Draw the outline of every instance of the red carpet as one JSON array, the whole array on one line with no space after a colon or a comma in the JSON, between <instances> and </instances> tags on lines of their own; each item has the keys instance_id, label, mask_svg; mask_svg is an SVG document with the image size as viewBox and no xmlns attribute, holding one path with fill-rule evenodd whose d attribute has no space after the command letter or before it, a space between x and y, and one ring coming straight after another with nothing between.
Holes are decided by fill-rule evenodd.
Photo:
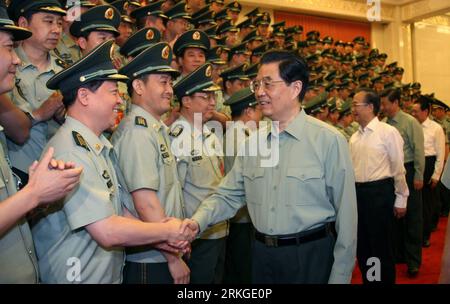
<instances>
[{"instance_id":1,"label":"red carpet","mask_svg":"<svg viewBox=\"0 0 450 304\"><path fill-rule=\"evenodd\" d=\"M445 236L447 225L447 218L442 218L441 216L437 231L432 233L430 241L432 245L428 248L423 248L422 255L422 265L419 274L416 278L409 278L407 275L407 268L406 264L398 264L396 270L397 284L435 284L438 282L441 263L441 259L444 247ZM357 265L353 274L352 284L362 284L361 274Z\"/></svg>"}]
</instances>

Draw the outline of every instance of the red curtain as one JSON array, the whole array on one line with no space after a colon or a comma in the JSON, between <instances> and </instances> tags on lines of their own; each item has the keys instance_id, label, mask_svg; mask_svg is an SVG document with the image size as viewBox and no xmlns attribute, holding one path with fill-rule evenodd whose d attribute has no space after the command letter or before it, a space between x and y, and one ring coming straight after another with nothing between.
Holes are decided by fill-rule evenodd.
<instances>
[{"instance_id":1,"label":"red curtain","mask_svg":"<svg viewBox=\"0 0 450 304\"><path fill-rule=\"evenodd\" d=\"M352 21L323 17L319 17L297 13L278 11L274 11L274 22L286 21L286 27L297 25L302 25L304 29L303 36L304 40L306 36L306 33L312 30L316 30L320 32L320 37L322 38L329 35L335 39L333 40L343 40L344 42L351 41L357 36L361 36L365 37L366 41L370 41L371 35L371 27L369 22L364 22Z\"/></svg>"}]
</instances>

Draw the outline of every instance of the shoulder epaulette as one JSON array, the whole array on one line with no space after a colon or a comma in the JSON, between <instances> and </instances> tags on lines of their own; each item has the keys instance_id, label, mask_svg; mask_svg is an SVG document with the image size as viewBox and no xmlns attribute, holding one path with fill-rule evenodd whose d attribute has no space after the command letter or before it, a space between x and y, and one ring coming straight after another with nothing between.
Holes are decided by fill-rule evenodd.
<instances>
[{"instance_id":1,"label":"shoulder epaulette","mask_svg":"<svg viewBox=\"0 0 450 304\"><path fill-rule=\"evenodd\" d=\"M78 132L74 131L72 131L72 133L75 143L79 146L84 148L88 151L90 151L90 150L84 138Z\"/></svg>"},{"instance_id":2,"label":"shoulder epaulette","mask_svg":"<svg viewBox=\"0 0 450 304\"><path fill-rule=\"evenodd\" d=\"M184 128L180 125L178 125L172 129L169 133L169 135L173 137L177 137L182 133L183 129Z\"/></svg>"},{"instance_id":3,"label":"shoulder epaulette","mask_svg":"<svg viewBox=\"0 0 450 304\"><path fill-rule=\"evenodd\" d=\"M147 122L145 118L141 116L136 116L135 119L135 125L136 125L148 128L148 126Z\"/></svg>"}]
</instances>

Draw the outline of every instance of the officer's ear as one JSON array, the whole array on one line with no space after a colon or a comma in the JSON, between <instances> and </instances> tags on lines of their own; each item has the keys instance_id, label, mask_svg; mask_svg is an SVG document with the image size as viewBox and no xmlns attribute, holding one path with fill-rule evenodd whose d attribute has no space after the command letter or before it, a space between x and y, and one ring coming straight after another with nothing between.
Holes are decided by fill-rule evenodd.
<instances>
[{"instance_id":1,"label":"officer's ear","mask_svg":"<svg viewBox=\"0 0 450 304\"><path fill-rule=\"evenodd\" d=\"M140 79L134 79L132 82L132 86L135 93L139 96L143 95L143 81Z\"/></svg>"},{"instance_id":2,"label":"officer's ear","mask_svg":"<svg viewBox=\"0 0 450 304\"><path fill-rule=\"evenodd\" d=\"M230 82L232 81L226 80L224 82L225 85L225 89L228 91L231 87L232 83Z\"/></svg>"},{"instance_id":3,"label":"officer's ear","mask_svg":"<svg viewBox=\"0 0 450 304\"><path fill-rule=\"evenodd\" d=\"M87 47L87 39L84 37L80 37L77 39L77 43L80 48L80 49L85 50Z\"/></svg>"},{"instance_id":4,"label":"officer's ear","mask_svg":"<svg viewBox=\"0 0 450 304\"><path fill-rule=\"evenodd\" d=\"M77 98L83 106L87 106L89 103L88 98L90 91L88 89L84 88L79 88L77 94Z\"/></svg>"},{"instance_id":5,"label":"officer's ear","mask_svg":"<svg viewBox=\"0 0 450 304\"><path fill-rule=\"evenodd\" d=\"M290 86L292 89L292 95L291 99L295 99L298 98L303 88L303 84L302 81L298 80L291 83Z\"/></svg>"},{"instance_id":6,"label":"officer's ear","mask_svg":"<svg viewBox=\"0 0 450 304\"><path fill-rule=\"evenodd\" d=\"M23 16L20 16L17 23L18 23L18 26L22 27L27 28L29 27L29 23L27 19ZM31 15L30 19L30 21L32 17Z\"/></svg>"},{"instance_id":7,"label":"officer's ear","mask_svg":"<svg viewBox=\"0 0 450 304\"><path fill-rule=\"evenodd\" d=\"M189 96L183 96L181 102L184 108L188 109L191 108L192 100Z\"/></svg>"}]
</instances>

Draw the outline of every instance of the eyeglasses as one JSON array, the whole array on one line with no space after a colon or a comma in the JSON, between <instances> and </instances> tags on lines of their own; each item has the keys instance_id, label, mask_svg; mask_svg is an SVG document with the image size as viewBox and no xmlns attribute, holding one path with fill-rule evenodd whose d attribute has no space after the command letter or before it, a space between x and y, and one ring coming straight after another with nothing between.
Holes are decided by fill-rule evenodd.
<instances>
[{"instance_id":1,"label":"eyeglasses","mask_svg":"<svg viewBox=\"0 0 450 304\"><path fill-rule=\"evenodd\" d=\"M253 80L250 84L250 90L254 93L256 93L262 86L263 90L269 91L272 89L273 89L275 83L285 83L285 81L283 80L277 80L277 81L265 79L260 79L262 80Z\"/></svg>"},{"instance_id":2,"label":"eyeglasses","mask_svg":"<svg viewBox=\"0 0 450 304\"><path fill-rule=\"evenodd\" d=\"M352 103L351 106L354 107L362 106L366 106L369 104L367 103Z\"/></svg>"},{"instance_id":3,"label":"eyeglasses","mask_svg":"<svg viewBox=\"0 0 450 304\"><path fill-rule=\"evenodd\" d=\"M214 100L215 100L215 95L213 94L193 94L192 97L195 97L201 99L203 101L208 102Z\"/></svg>"}]
</instances>

